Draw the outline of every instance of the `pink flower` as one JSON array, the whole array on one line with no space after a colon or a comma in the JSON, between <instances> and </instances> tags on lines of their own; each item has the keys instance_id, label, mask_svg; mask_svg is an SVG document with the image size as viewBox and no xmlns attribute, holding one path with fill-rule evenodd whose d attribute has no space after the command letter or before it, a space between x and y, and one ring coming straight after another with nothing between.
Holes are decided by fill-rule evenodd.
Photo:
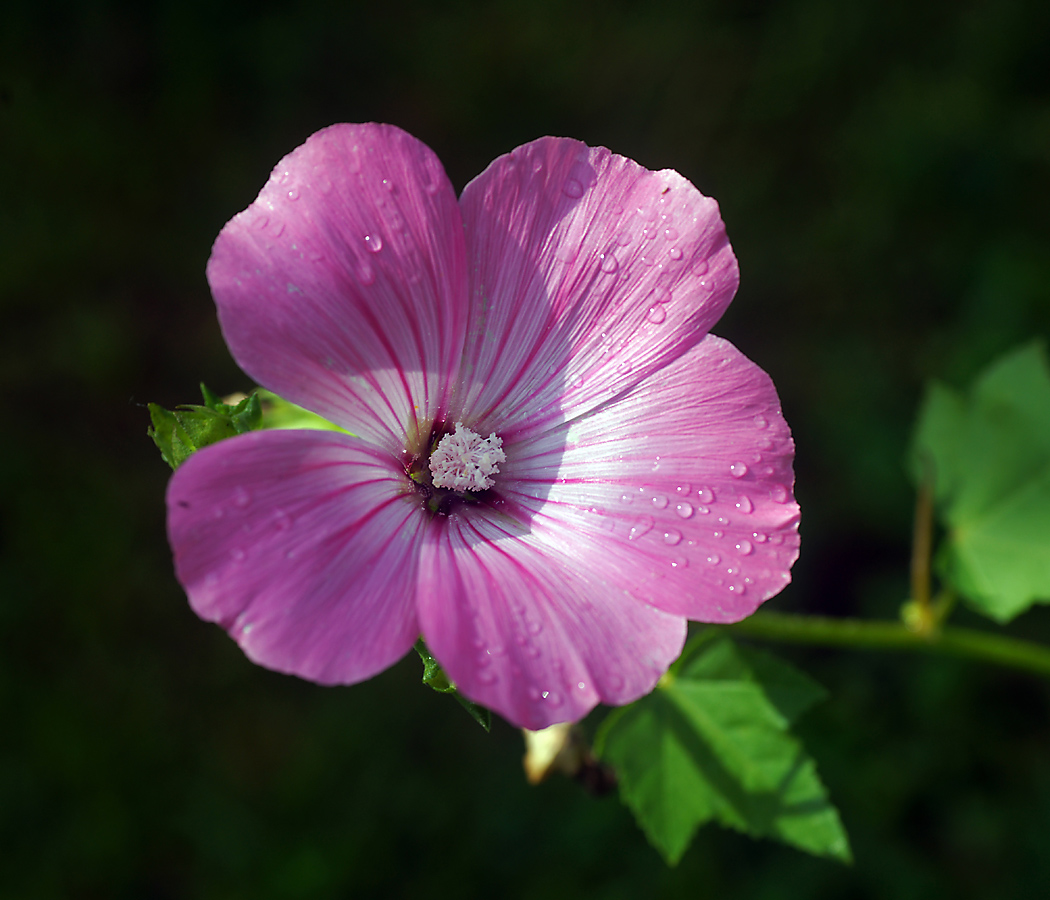
<instances>
[{"instance_id":1,"label":"pink flower","mask_svg":"<svg viewBox=\"0 0 1050 900\"><path fill-rule=\"evenodd\" d=\"M439 161L426 146L393 126L368 124L327 127L281 161L254 203L225 225L207 268L224 336L237 362L260 384L353 432L261 431L230 439L196 452L174 475L168 492L169 530L177 573L197 614L222 625L255 663L328 685L359 682L397 662L421 635L465 696L530 729L580 718L598 703L625 704L648 692L683 648L687 621L736 622L784 587L798 551L798 507L792 496L793 444L770 378L727 342L708 333L737 290L738 268L715 203L673 170L652 172L623 157L567 139L541 138L494 161L457 199Z\"/></svg>"}]
</instances>

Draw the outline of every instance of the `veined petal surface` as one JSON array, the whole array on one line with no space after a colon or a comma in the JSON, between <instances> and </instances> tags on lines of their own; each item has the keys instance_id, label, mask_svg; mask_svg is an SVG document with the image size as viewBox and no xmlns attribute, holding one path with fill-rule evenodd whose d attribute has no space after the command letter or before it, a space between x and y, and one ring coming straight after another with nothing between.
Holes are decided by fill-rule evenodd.
<instances>
[{"instance_id":1,"label":"veined petal surface","mask_svg":"<svg viewBox=\"0 0 1050 900\"><path fill-rule=\"evenodd\" d=\"M463 229L458 203L440 162L424 144L392 125L336 125L315 134L280 162L254 203L227 224L216 241L207 269L225 339L240 366L263 386L394 453L428 435L430 422L442 414L458 375L466 324L467 286Z\"/></svg>"},{"instance_id":2,"label":"veined petal surface","mask_svg":"<svg viewBox=\"0 0 1050 900\"><path fill-rule=\"evenodd\" d=\"M793 497L793 443L771 379L726 340L709 335L695 347L628 392L584 416L517 444L507 444L502 486L509 506L526 511L532 536L550 553L569 546L580 563L643 602L697 621L729 623L743 619L787 584L798 552L799 508Z\"/></svg>"},{"instance_id":3,"label":"veined petal surface","mask_svg":"<svg viewBox=\"0 0 1050 900\"><path fill-rule=\"evenodd\" d=\"M515 724L532 729L582 718L600 701L620 706L648 693L682 650L686 633L686 621L640 602L622 582L610 577L590 559L577 556L571 543L551 544L534 535L516 519L471 510L433 521L422 550L419 571L419 618L427 644L465 696L496 711Z\"/></svg>"},{"instance_id":4,"label":"veined petal surface","mask_svg":"<svg viewBox=\"0 0 1050 900\"><path fill-rule=\"evenodd\" d=\"M318 431L263 431L235 437L198 451L175 472L168 488L168 527L177 575L198 615L225 628L252 660L266 667L326 684L359 682L389 667L411 648L419 633L413 600L420 541L426 523L417 495L398 466L387 455L348 435Z\"/></svg>"},{"instance_id":5,"label":"veined petal surface","mask_svg":"<svg viewBox=\"0 0 1050 900\"><path fill-rule=\"evenodd\" d=\"M624 157L568 139L542 138L499 158L467 186L461 198L471 271L471 312L463 369L463 385L453 405L468 419L507 437L586 412L667 364L702 338L725 310L738 286L738 268L716 205L679 174L669 170L653 172Z\"/></svg>"}]
</instances>

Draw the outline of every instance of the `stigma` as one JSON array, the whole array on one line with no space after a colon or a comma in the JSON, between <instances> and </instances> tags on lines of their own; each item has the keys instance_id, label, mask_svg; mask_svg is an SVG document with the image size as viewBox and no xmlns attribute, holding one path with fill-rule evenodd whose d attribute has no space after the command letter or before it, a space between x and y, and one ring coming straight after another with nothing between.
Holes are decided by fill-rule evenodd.
<instances>
[{"instance_id":1,"label":"stigma","mask_svg":"<svg viewBox=\"0 0 1050 900\"><path fill-rule=\"evenodd\" d=\"M490 489L494 483L492 476L499 473L498 465L507 459L502 448L502 440L493 433L484 438L461 423L456 423L454 432L444 435L431 455L429 464L434 486L460 492L475 492Z\"/></svg>"}]
</instances>

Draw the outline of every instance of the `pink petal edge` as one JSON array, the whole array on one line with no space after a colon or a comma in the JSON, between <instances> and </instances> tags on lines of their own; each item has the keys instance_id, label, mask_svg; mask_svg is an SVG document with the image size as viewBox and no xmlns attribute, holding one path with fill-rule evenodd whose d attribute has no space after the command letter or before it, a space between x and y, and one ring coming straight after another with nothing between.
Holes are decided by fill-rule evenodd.
<instances>
[{"instance_id":1,"label":"pink petal edge","mask_svg":"<svg viewBox=\"0 0 1050 900\"><path fill-rule=\"evenodd\" d=\"M221 624L255 663L324 684L360 682L391 666L411 648L419 633L414 604L414 587L424 521L417 496L388 456L347 435L318 431L260 431L232 438L197 451L173 475L167 493L169 539L174 551L176 572L198 616Z\"/></svg>"},{"instance_id":2,"label":"pink petal edge","mask_svg":"<svg viewBox=\"0 0 1050 900\"><path fill-rule=\"evenodd\" d=\"M392 125L335 125L316 133L279 163L256 200L227 224L215 242L207 270L225 339L239 365L260 384L392 452L399 452L444 411L457 378L466 326L467 288L464 240L458 201L438 159L424 144Z\"/></svg>"}]
</instances>

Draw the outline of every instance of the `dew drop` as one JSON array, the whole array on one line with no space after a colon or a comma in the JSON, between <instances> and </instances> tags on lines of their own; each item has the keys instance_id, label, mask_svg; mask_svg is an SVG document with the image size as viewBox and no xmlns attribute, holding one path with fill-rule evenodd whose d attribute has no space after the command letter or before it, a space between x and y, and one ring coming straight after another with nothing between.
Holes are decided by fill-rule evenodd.
<instances>
[{"instance_id":1,"label":"dew drop","mask_svg":"<svg viewBox=\"0 0 1050 900\"><path fill-rule=\"evenodd\" d=\"M753 420L756 427L760 429L764 429L768 427L768 420L762 415L756 415Z\"/></svg>"},{"instance_id":2,"label":"dew drop","mask_svg":"<svg viewBox=\"0 0 1050 900\"><path fill-rule=\"evenodd\" d=\"M789 492L786 486L782 484L774 484L770 490L770 496L773 501L777 503L786 503L789 497Z\"/></svg>"},{"instance_id":3,"label":"dew drop","mask_svg":"<svg viewBox=\"0 0 1050 900\"><path fill-rule=\"evenodd\" d=\"M628 535L628 540L634 540L643 536L651 530L654 524L653 519L647 516L641 516L632 526Z\"/></svg>"},{"instance_id":4,"label":"dew drop","mask_svg":"<svg viewBox=\"0 0 1050 900\"><path fill-rule=\"evenodd\" d=\"M543 624L535 620L531 620L526 623L526 629L528 633L534 636L540 634L543 630Z\"/></svg>"},{"instance_id":5,"label":"dew drop","mask_svg":"<svg viewBox=\"0 0 1050 900\"><path fill-rule=\"evenodd\" d=\"M677 239L679 235L678 231L672 226L667 228L664 233L665 238L669 241L673 241Z\"/></svg>"},{"instance_id":6,"label":"dew drop","mask_svg":"<svg viewBox=\"0 0 1050 900\"><path fill-rule=\"evenodd\" d=\"M660 509L665 509L668 505L668 499L664 495L657 494L652 497L652 503L655 508Z\"/></svg>"},{"instance_id":7,"label":"dew drop","mask_svg":"<svg viewBox=\"0 0 1050 900\"><path fill-rule=\"evenodd\" d=\"M626 230L622 230L616 235L615 240L616 244L621 247L626 247L632 242L632 235Z\"/></svg>"},{"instance_id":8,"label":"dew drop","mask_svg":"<svg viewBox=\"0 0 1050 900\"><path fill-rule=\"evenodd\" d=\"M278 238L283 234L285 227L284 222L278 221L273 227L271 233L273 237Z\"/></svg>"},{"instance_id":9,"label":"dew drop","mask_svg":"<svg viewBox=\"0 0 1050 900\"><path fill-rule=\"evenodd\" d=\"M620 498L621 502L627 504L631 504L633 500L633 495L629 493L623 493Z\"/></svg>"},{"instance_id":10,"label":"dew drop","mask_svg":"<svg viewBox=\"0 0 1050 900\"><path fill-rule=\"evenodd\" d=\"M769 539L770 544L780 546L784 541L784 536L779 533L774 533Z\"/></svg>"},{"instance_id":11,"label":"dew drop","mask_svg":"<svg viewBox=\"0 0 1050 900\"><path fill-rule=\"evenodd\" d=\"M682 250L676 247L672 247L668 252L669 257L674 260L678 260L682 258Z\"/></svg>"},{"instance_id":12,"label":"dew drop","mask_svg":"<svg viewBox=\"0 0 1050 900\"><path fill-rule=\"evenodd\" d=\"M687 501L682 501L676 505L676 511L679 516L684 519L690 518L694 512L693 506Z\"/></svg>"},{"instance_id":13,"label":"dew drop","mask_svg":"<svg viewBox=\"0 0 1050 900\"><path fill-rule=\"evenodd\" d=\"M479 673L478 678L479 682L486 685L492 685L496 683L499 677L491 670L486 670Z\"/></svg>"},{"instance_id":14,"label":"dew drop","mask_svg":"<svg viewBox=\"0 0 1050 900\"><path fill-rule=\"evenodd\" d=\"M702 515L706 515L710 513L709 507L702 505L697 505L695 508L696 512Z\"/></svg>"},{"instance_id":15,"label":"dew drop","mask_svg":"<svg viewBox=\"0 0 1050 900\"><path fill-rule=\"evenodd\" d=\"M381 236L377 234L376 235L368 234L364 238L366 249L373 254L378 253L382 250L383 244Z\"/></svg>"},{"instance_id":16,"label":"dew drop","mask_svg":"<svg viewBox=\"0 0 1050 900\"><path fill-rule=\"evenodd\" d=\"M562 186L563 193L571 198L577 198L582 197L584 190L584 186L577 180L571 177L566 179Z\"/></svg>"},{"instance_id":17,"label":"dew drop","mask_svg":"<svg viewBox=\"0 0 1050 900\"><path fill-rule=\"evenodd\" d=\"M741 461L737 461L730 465L730 474L735 478L742 478L747 474L748 470L747 464Z\"/></svg>"},{"instance_id":18,"label":"dew drop","mask_svg":"<svg viewBox=\"0 0 1050 900\"><path fill-rule=\"evenodd\" d=\"M663 542L670 546L678 545L682 539L681 533L675 529L669 529L663 533Z\"/></svg>"},{"instance_id":19,"label":"dew drop","mask_svg":"<svg viewBox=\"0 0 1050 900\"><path fill-rule=\"evenodd\" d=\"M616 258L611 252L600 254L600 267L603 272L607 274L612 274L618 269L618 262Z\"/></svg>"},{"instance_id":20,"label":"dew drop","mask_svg":"<svg viewBox=\"0 0 1050 900\"><path fill-rule=\"evenodd\" d=\"M671 562L671 567L677 569L685 569L688 565L688 560L683 557L674 557Z\"/></svg>"},{"instance_id":21,"label":"dew drop","mask_svg":"<svg viewBox=\"0 0 1050 900\"><path fill-rule=\"evenodd\" d=\"M764 543L768 540L768 536L764 533L760 532L754 532L752 535L753 540L757 543Z\"/></svg>"},{"instance_id":22,"label":"dew drop","mask_svg":"<svg viewBox=\"0 0 1050 900\"><path fill-rule=\"evenodd\" d=\"M298 199L300 195L299 188L292 188L287 192L287 196L289 200L294 201Z\"/></svg>"},{"instance_id":23,"label":"dew drop","mask_svg":"<svg viewBox=\"0 0 1050 900\"><path fill-rule=\"evenodd\" d=\"M582 691L586 689L586 686L585 682L581 681L576 684L577 689L581 690Z\"/></svg>"},{"instance_id":24,"label":"dew drop","mask_svg":"<svg viewBox=\"0 0 1050 900\"><path fill-rule=\"evenodd\" d=\"M704 276L708 271L709 265L706 259L702 257L697 259L692 263L691 270L692 274L699 276Z\"/></svg>"},{"instance_id":25,"label":"dew drop","mask_svg":"<svg viewBox=\"0 0 1050 900\"><path fill-rule=\"evenodd\" d=\"M269 221L269 217L266 215L259 215L253 222L253 226L257 229L261 230L265 228Z\"/></svg>"},{"instance_id":26,"label":"dew drop","mask_svg":"<svg viewBox=\"0 0 1050 900\"><path fill-rule=\"evenodd\" d=\"M646 300L653 305L670 302L672 298L671 292L667 289L661 286L655 286Z\"/></svg>"},{"instance_id":27,"label":"dew drop","mask_svg":"<svg viewBox=\"0 0 1050 900\"><path fill-rule=\"evenodd\" d=\"M711 554L706 558L706 562L710 565L718 565L721 561L721 557L717 554Z\"/></svg>"},{"instance_id":28,"label":"dew drop","mask_svg":"<svg viewBox=\"0 0 1050 900\"><path fill-rule=\"evenodd\" d=\"M723 536L723 532L721 531L713 531L711 536L715 539L721 539Z\"/></svg>"},{"instance_id":29,"label":"dew drop","mask_svg":"<svg viewBox=\"0 0 1050 900\"><path fill-rule=\"evenodd\" d=\"M735 505L740 512L747 514L753 512L754 506L750 498L745 495L741 495L738 499Z\"/></svg>"},{"instance_id":30,"label":"dew drop","mask_svg":"<svg viewBox=\"0 0 1050 900\"><path fill-rule=\"evenodd\" d=\"M365 260L361 260L358 265L357 275L362 284L367 286L373 284L375 280L375 271L371 264Z\"/></svg>"},{"instance_id":31,"label":"dew drop","mask_svg":"<svg viewBox=\"0 0 1050 900\"><path fill-rule=\"evenodd\" d=\"M735 593L739 595L743 595L747 592L743 584L736 583L729 584L727 589L731 592Z\"/></svg>"},{"instance_id":32,"label":"dew drop","mask_svg":"<svg viewBox=\"0 0 1050 900\"><path fill-rule=\"evenodd\" d=\"M699 487L697 490L697 495L702 504L710 504L714 502L715 496L712 490L707 487Z\"/></svg>"},{"instance_id":33,"label":"dew drop","mask_svg":"<svg viewBox=\"0 0 1050 900\"><path fill-rule=\"evenodd\" d=\"M237 507L243 509L249 506L252 498L250 493L244 486L238 486L235 490L233 496L233 504Z\"/></svg>"},{"instance_id":34,"label":"dew drop","mask_svg":"<svg viewBox=\"0 0 1050 900\"><path fill-rule=\"evenodd\" d=\"M741 539L736 545L736 549L743 555L750 555L753 550L753 545L747 539Z\"/></svg>"},{"instance_id":35,"label":"dew drop","mask_svg":"<svg viewBox=\"0 0 1050 900\"><path fill-rule=\"evenodd\" d=\"M719 524L724 526L729 524L729 519L723 516L719 516L717 520Z\"/></svg>"},{"instance_id":36,"label":"dew drop","mask_svg":"<svg viewBox=\"0 0 1050 900\"><path fill-rule=\"evenodd\" d=\"M388 192L392 193L396 193L397 190L395 182L391 179L383 179L382 183Z\"/></svg>"},{"instance_id":37,"label":"dew drop","mask_svg":"<svg viewBox=\"0 0 1050 900\"><path fill-rule=\"evenodd\" d=\"M676 492L678 496L683 497L688 497L691 491L691 487L687 484L683 484L676 487Z\"/></svg>"},{"instance_id":38,"label":"dew drop","mask_svg":"<svg viewBox=\"0 0 1050 900\"><path fill-rule=\"evenodd\" d=\"M666 320L666 312L663 306L657 304L656 306L650 307L646 315L647 320L654 324L660 324Z\"/></svg>"}]
</instances>

